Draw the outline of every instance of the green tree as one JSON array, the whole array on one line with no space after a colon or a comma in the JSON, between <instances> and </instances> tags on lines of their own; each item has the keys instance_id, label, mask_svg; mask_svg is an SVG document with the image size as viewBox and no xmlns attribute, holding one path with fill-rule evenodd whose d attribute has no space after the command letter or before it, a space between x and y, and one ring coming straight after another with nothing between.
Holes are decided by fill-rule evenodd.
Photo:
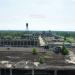
<instances>
[{"instance_id":1,"label":"green tree","mask_svg":"<svg viewBox=\"0 0 75 75\"><path fill-rule=\"evenodd\" d=\"M64 41L66 41L66 36L64 36Z\"/></svg>"}]
</instances>

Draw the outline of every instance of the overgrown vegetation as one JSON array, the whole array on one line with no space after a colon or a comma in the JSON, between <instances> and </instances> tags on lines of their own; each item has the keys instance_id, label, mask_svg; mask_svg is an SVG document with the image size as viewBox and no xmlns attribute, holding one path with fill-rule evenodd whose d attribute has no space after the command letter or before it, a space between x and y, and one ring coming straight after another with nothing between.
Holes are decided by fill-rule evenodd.
<instances>
[{"instance_id":1,"label":"overgrown vegetation","mask_svg":"<svg viewBox=\"0 0 75 75\"><path fill-rule=\"evenodd\" d=\"M42 57L39 58L39 63L42 64L44 63L44 58Z\"/></svg>"},{"instance_id":2,"label":"overgrown vegetation","mask_svg":"<svg viewBox=\"0 0 75 75\"><path fill-rule=\"evenodd\" d=\"M75 44L75 32L67 31L53 31L53 33L62 37L64 37L64 41L66 42L70 42L68 43L74 42Z\"/></svg>"},{"instance_id":3,"label":"overgrown vegetation","mask_svg":"<svg viewBox=\"0 0 75 75\"><path fill-rule=\"evenodd\" d=\"M75 32L65 31L54 31L52 32L60 36L72 37L75 37Z\"/></svg>"},{"instance_id":4,"label":"overgrown vegetation","mask_svg":"<svg viewBox=\"0 0 75 75\"><path fill-rule=\"evenodd\" d=\"M0 31L0 37L3 38L7 36L11 36L12 38L16 37L20 36L18 37L24 36L22 35L29 33L33 33L31 34L35 33L35 35L36 35L40 34L36 32L38 31L33 32L35 31L26 32L28 31Z\"/></svg>"},{"instance_id":5,"label":"overgrown vegetation","mask_svg":"<svg viewBox=\"0 0 75 75\"><path fill-rule=\"evenodd\" d=\"M62 47L62 49L61 53L64 55L68 55L69 51L68 50L65 46L64 44Z\"/></svg>"},{"instance_id":6,"label":"overgrown vegetation","mask_svg":"<svg viewBox=\"0 0 75 75\"><path fill-rule=\"evenodd\" d=\"M32 54L36 55L37 53L37 51L34 47L32 50Z\"/></svg>"}]
</instances>

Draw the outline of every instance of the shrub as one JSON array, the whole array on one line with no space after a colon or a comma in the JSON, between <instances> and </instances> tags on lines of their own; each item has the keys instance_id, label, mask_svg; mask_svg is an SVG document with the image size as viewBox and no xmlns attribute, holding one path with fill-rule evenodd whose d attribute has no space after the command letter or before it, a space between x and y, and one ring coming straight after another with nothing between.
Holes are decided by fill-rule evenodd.
<instances>
[{"instance_id":1,"label":"shrub","mask_svg":"<svg viewBox=\"0 0 75 75\"><path fill-rule=\"evenodd\" d=\"M44 63L44 58L39 58L39 63L42 64Z\"/></svg>"},{"instance_id":2,"label":"shrub","mask_svg":"<svg viewBox=\"0 0 75 75\"><path fill-rule=\"evenodd\" d=\"M67 48L63 45L62 50L62 54L64 55L68 55L69 52Z\"/></svg>"},{"instance_id":3,"label":"shrub","mask_svg":"<svg viewBox=\"0 0 75 75\"><path fill-rule=\"evenodd\" d=\"M37 54L37 51L34 47L32 50L32 54L35 54L33 55Z\"/></svg>"}]
</instances>

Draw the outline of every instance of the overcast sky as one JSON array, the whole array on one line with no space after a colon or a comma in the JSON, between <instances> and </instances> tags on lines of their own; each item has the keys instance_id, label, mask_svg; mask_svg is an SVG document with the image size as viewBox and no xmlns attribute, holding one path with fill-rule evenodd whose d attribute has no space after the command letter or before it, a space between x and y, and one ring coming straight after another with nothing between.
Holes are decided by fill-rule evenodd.
<instances>
[{"instance_id":1,"label":"overcast sky","mask_svg":"<svg viewBox=\"0 0 75 75\"><path fill-rule=\"evenodd\" d=\"M61 30L66 31L75 31L75 0L0 0L0 30L24 30L26 29L25 24L27 21L29 24L29 30L59 30L63 31Z\"/></svg>"}]
</instances>

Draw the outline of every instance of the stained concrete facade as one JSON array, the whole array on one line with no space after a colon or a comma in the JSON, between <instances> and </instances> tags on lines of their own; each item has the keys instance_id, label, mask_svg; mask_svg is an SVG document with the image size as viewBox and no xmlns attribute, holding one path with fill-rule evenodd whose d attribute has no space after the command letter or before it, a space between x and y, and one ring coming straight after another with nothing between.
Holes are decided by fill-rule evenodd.
<instances>
[{"instance_id":1,"label":"stained concrete facade","mask_svg":"<svg viewBox=\"0 0 75 75\"><path fill-rule=\"evenodd\" d=\"M40 45L39 44L38 40L27 40L23 39L19 40L21 39L13 40L6 40L2 39L4 40L0 40L0 46L1 46L5 47L3 46L7 47L5 46L16 47L25 47L32 46L33 47L34 45L35 47Z\"/></svg>"},{"instance_id":2,"label":"stained concrete facade","mask_svg":"<svg viewBox=\"0 0 75 75\"><path fill-rule=\"evenodd\" d=\"M0 46L3 47L1 46L5 47L4 46L17 47L31 47L35 46L33 47L39 46L39 41L38 37L31 34L24 34L23 36L18 38L18 37L12 39L10 38L6 38L0 39Z\"/></svg>"},{"instance_id":3,"label":"stained concrete facade","mask_svg":"<svg viewBox=\"0 0 75 75\"><path fill-rule=\"evenodd\" d=\"M75 75L75 70L37 70L29 69L31 70L23 69L0 69L0 75Z\"/></svg>"}]
</instances>

